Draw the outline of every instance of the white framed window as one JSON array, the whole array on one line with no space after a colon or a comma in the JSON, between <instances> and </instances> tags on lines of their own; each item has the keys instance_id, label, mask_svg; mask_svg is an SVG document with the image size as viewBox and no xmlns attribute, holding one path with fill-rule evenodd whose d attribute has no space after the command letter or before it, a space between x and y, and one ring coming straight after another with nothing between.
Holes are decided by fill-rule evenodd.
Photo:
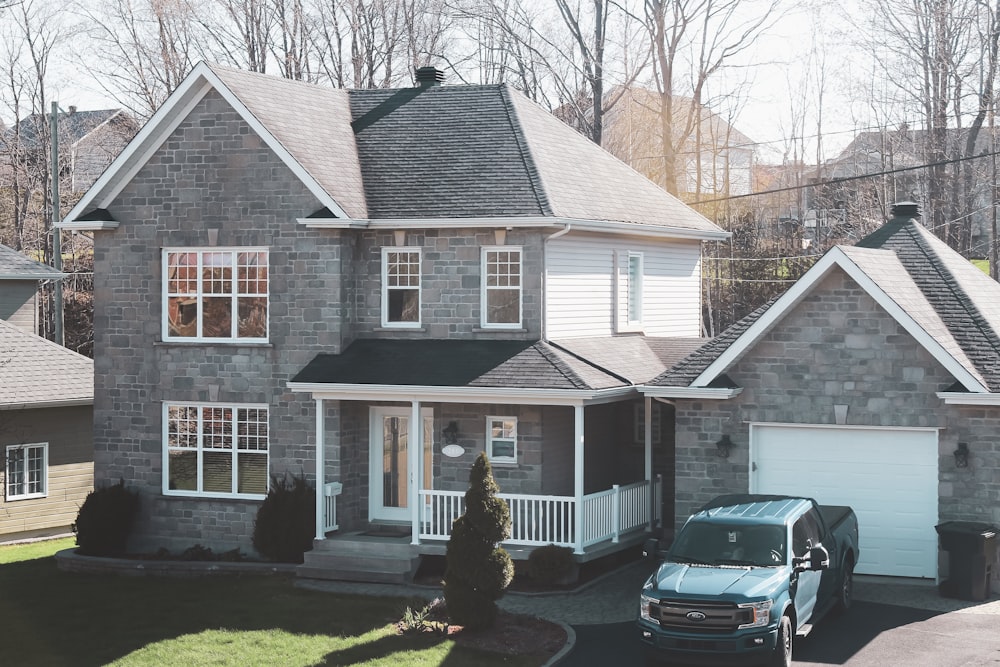
<instances>
[{"instance_id":1,"label":"white framed window","mask_svg":"<svg viewBox=\"0 0 1000 667\"><path fill-rule=\"evenodd\" d=\"M47 496L48 486L47 478L48 462L48 443L33 443L30 444L6 446L5 485L6 501L44 497Z\"/></svg>"},{"instance_id":2,"label":"white framed window","mask_svg":"<svg viewBox=\"0 0 1000 667\"><path fill-rule=\"evenodd\" d=\"M164 308L162 338L166 341L266 342L268 338L269 284L268 250L259 248L214 248L210 249L163 249L163 272Z\"/></svg>"},{"instance_id":3,"label":"white framed window","mask_svg":"<svg viewBox=\"0 0 1000 667\"><path fill-rule=\"evenodd\" d=\"M482 266L481 325L485 328L520 328L522 319L522 251L521 247L505 246L493 246L482 248Z\"/></svg>"},{"instance_id":4,"label":"white framed window","mask_svg":"<svg viewBox=\"0 0 1000 667\"><path fill-rule=\"evenodd\" d=\"M261 499L267 494L269 480L268 407L261 405L244 405L163 403L163 491L164 495L228 497Z\"/></svg>"},{"instance_id":5,"label":"white framed window","mask_svg":"<svg viewBox=\"0 0 1000 667\"><path fill-rule=\"evenodd\" d=\"M486 453L491 462L498 463L517 463L517 417L504 417L488 416L486 424Z\"/></svg>"},{"instance_id":6,"label":"white framed window","mask_svg":"<svg viewBox=\"0 0 1000 667\"><path fill-rule=\"evenodd\" d=\"M642 331L643 319L643 293L644 259L643 252L620 250L615 252L615 277L616 281L615 290L617 300L616 307L616 332L635 332Z\"/></svg>"},{"instance_id":7,"label":"white framed window","mask_svg":"<svg viewBox=\"0 0 1000 667\"><path fill-rule=\"evenodd\" d=\"M406 248L393 247L382 249L382 327L419 327L421 322L421 253L419 248Z\"/></svg>"}]
</instances>

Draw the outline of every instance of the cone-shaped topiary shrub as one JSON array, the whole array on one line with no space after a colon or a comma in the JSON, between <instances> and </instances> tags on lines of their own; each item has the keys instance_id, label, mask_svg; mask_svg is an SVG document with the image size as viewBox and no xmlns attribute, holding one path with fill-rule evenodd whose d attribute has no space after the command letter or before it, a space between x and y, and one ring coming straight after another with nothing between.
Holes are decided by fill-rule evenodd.
<instances>
[{"instance_id":1,"label":"cone-shaped topiary shrub","mask_svg":"<svg viewBox=\"0 0 1000 667\"><path fill-rule=\"evenodd\" d=\"M128 541L139 507L139 497L138 492L127 490L122 479L117 484L96 488L88 494L78 513L76 521L72 526L81 555L115 557L125 555Z\"/></svg>"},{"instance_id":2,"label":"cone-shaped topiary shrub","mask_svg":"<svg viewBox=\"0 0 1000 667\"><path fill-rule=\"evenodd\" d=\"M480 453L471 470L469 488L465 495L465 513L454 522L447 548L443 590L450 622L471 629L480 629L492 626L497 616L496 601L503 595L513 576L514 569L509 554L497 545L510 536L511 526L510 512L506 502L496 496L500 490L493 477L491 467L485 453Z\"/></svg>"},{"instance_id":3,"label":"cone-shaped topiary shrub","mask_svg":"<svg viewBox=\"0 0 1000 667\"><path fill-rule=\"evenodd\" d=\"M277 562L302 563L304 552L311 549L315 530L315 492L303 476L289 478L287 474L280 478L272 476L271 487L256 516L252 541L254 548L267 559Z\"/></svg>"}]
</instances>

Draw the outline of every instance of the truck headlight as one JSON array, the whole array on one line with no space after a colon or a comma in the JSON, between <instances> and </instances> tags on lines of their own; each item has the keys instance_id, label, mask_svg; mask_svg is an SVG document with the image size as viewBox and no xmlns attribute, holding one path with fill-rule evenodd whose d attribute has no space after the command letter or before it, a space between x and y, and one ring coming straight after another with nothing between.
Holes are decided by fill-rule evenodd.
<instances>
[{"instance_id":1,"label":"truck headlight","mask_svg":"<svg viewBox=\"0 0 1000 667\"><path fill-rule=\"evenodd\" d=\"M747 609L751 611L751 622L738 625L739 629L761 627L766 627L770 621L770 611L773 605L773 600L764 600L766 601L740 604L737 606L742 609Z\"/></svg>"},{"instance_id":2,"label":"truck headlight","mask_svg":"<svg viewBox=\"0 0 1000 667\"><path fill-rule=\"evenodd\" d=\"M659 604L659 599L642 594L640 595L640 616L642 620L654 621L650 614L650 608L651 604Z\"/></svg>"}]
</instances>

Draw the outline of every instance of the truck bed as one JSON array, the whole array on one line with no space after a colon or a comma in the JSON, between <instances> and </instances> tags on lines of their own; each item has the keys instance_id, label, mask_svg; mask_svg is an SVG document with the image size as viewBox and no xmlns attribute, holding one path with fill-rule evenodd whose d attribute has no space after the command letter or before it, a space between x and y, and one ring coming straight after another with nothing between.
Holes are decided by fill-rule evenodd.
<instances>
[{"instance_id":1,"label":"truck bed","mask_svg":"<svg viewBox=\"0 0 1000 667\"><path fill-rule=\"evenodd\" d=\"M846 506L818 505L819 509L824 521L827 525L828 529L832 531L852 512L851 508Z\"/></svg>"}]
</instances>

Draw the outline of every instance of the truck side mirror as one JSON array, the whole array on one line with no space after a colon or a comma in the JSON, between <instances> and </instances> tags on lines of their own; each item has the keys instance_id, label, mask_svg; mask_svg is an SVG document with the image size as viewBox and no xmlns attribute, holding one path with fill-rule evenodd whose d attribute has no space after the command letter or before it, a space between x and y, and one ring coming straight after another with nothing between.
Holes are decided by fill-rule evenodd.
<instances>
[{"instance_id":1,"label":"truck side mirror","mask_svg":"<svg viewBox=\"0 0 1000 667\"><path fill-rule=\"evenodd\" d=\"M809 569L816 571L820 571L829 568L829 552L821 545L809 549L808 557Z\"/></svg>"},{"instance_id":2,"label":"truck side mirror","mask_svg":"<svg viewBox=\"0 0 1000 667\"><path fill-rule=\"evenodd\" d=\"M658 558L659 546L659 541L653 537L644 542L642 554L644 559L655 560Z\"/></svg>"}]
</instances>

